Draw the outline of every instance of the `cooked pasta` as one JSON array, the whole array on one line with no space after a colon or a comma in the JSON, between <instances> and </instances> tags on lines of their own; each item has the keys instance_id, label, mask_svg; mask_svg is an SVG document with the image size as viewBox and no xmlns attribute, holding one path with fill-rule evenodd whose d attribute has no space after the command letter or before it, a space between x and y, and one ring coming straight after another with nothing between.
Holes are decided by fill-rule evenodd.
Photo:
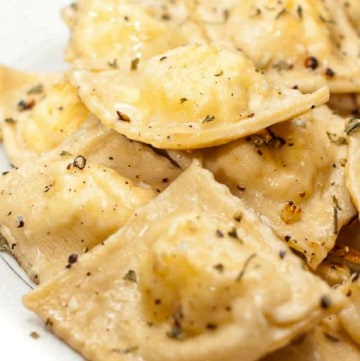
<instances>
[{"instance_id":1,"label":"cooked pasta","mask_svg":"<svg viewBox=\"0 0 360 361\"><path fill-rule=\"evenodd\" d=\"M89 361L327 361L360 359L360 295L358 275L360 271L360 166L360 17L358 1L328 0L230 0L220 1L208 0L79 0L63 9L62 15L71 33L65 56L70 65L63 74L29 73L0 66L0 127L3 143L13 168L0 177L0 250L12 254L36 286L23 300L25 306L38 315L50 330Z\"/></svg>"}]
</instances>

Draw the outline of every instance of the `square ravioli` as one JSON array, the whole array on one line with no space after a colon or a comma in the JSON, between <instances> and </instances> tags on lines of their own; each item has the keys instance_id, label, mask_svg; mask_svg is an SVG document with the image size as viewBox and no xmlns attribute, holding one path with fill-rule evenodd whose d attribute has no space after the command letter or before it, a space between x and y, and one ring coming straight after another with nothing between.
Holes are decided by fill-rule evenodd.
<instances>
[{"instance_id":1,"label":"square ravioli","mask_svg":"<svg viewBox=\"0 0 360 361\"><path fill-rule=\"evenodd\" d=\"M224 1L210 0L158 0L154 1L114 0L79 0L75 6L71 5L64 11L64 17L71 31L72 35L67 51L67 59L77 67L84 69L103 69L118 68L122 71L130 67L133 61L145 60L153 56L182 45L197 44L224 44L234 49L239 49L255 63L257 68L275 76L277 80L307 91L317 89L320 83L329 85L332 93L360 92L360 61L358 55L360 49L358 0L345 1L333 0L306 0L288 1L266 0L228 0Z\"/></svg>"},{"instance_id":2,"label":"square ravioli","mask_svg":"<svg viewBox=\"0 0 360 361\"><path fill-rule=\"evenodd\" d=\"M0 125L3 136L4 146L12 163L17 166L24 164L55 148L77 129L89 117L89 112L78 98L76 90L65 80L63 74L39 74L23 72L0 66Z\"/></svg>"},{"instance_id":3,"label":"square ravioli","mask_svg":"<svg viewBox=\"0 0 360 361\"><path fill-rule=\"evenodd\" d=\"M138 208L125 225L102 245L85 254L51 281L39 287L24 298L25 305L38 314L57 335L89 359L93 361L128 360L165 361L169 360L186 361L211 360L218 361L252 361L287 344L296 336L309 329L329 313L338 311L344 305L344 297L308 271L301 260L251 211L223 185L216 182L210 172L194 163L162 193L143 207Z\"/></svg>"},{"instance_id":4,"label":"square ravioli","mask_svg":"<svg viewBox=\"0 0 360 361\"><path fill-rule=\"evenodd\" d=\"M256 134L219 147L190 152L170 152L171 156L185 168L193 157L201 159L204 167L212 171L218 181L227 185L235 195L242 199L247 206L252 209L291 247L305 256L309 265L315 269L334 246L341 227L346 224L357 214L352 204L345 182L345 167L348 150L348 139L344 131L345 121L326 106L322 106L302 116L272 126ZM349 165L355 163L351 161L351 157L359 157L354 149L349 156Z\"/></svg>"},{"instance_id":5,"label":"square ravioli","mask_svg":"<svg viewBox=\"0 0 360 361\"><path fill-rule=\"evenodd\" d=\"M150 200L156 193L149 187L143 188L109 168L97 163L91 163L82 155L63 155L61 159L45 158L12 170L0 178L0 231L2 240L33 281L37 283L45 282L53 277L73 259L103 241L123 225L134 209Z\"/></svg>"},{"instance_id":6,"label":"square ravioli","mask_svg":"<svg viewBox=\"0 0 360 361\"><path fill-rule=\"evenodd\" d=\"M104 124L131 139L144 142L163 149L191 149L208 147L223 144L256 132L266 127L305 113L329 100L328 87L318 87L316 91L308 94L275 83L255 67L252 61L245 57L240 51L213 45L190 45L181 47L162 53L140 62L130 69L95 72L76 70L69 73L69 80L78 90L80 97L89 110L99 118Z\"/></svg>"}]
</instances>

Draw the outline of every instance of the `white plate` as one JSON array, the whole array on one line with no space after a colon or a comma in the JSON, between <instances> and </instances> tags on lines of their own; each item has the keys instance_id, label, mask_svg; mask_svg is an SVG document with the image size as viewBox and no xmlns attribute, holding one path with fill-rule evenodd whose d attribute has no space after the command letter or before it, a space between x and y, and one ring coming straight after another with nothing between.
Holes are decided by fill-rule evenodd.
<instances>
[{"instance_id":1,"label":"white plate","mask_svg":"<svg viewBox=\"0 0 360 361\"><path fill-rule=\"evenodd\" d=\"M59 10L71 1L67 0L14 0L8 1L0 0L0 64L6 65L19 69L31 71L50 71L66 69L66 66L62 60L65 45L69 35L67 29L60 19ZM23 306L21 300L22 295L30 291L30 287L15 273L18 273L24 280L28 280L12 258L0 252L0 360L22 360L27 359L41 361L78 361L83 359L46 330L41 321L33 314L27 311ZM4 152L0 148L0 171L6 170L8 165ZM29 335L35 331L40 337L35 339Z\"/></svg>"}]
</instances>

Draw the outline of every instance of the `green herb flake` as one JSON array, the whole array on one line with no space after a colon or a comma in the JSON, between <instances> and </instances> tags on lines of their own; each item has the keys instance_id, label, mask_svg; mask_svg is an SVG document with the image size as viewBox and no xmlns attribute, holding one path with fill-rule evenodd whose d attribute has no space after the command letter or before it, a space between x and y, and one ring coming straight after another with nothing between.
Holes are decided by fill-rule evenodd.
<instances>
[{"instance_id":1,"label":"green herb flake","mask_svg":"<svg viewBox=\"0 0 360 361\"><path fill-rule=\"evenodd\" d=\"M359 129L360 127L360 119L358 118L351 118L349 122L345 129L346 134L349 135L353 133Z\"/></svg>"},{"instance_id":2,"label":"green herb flake","mask_svg":"<svg viewBox=\"0 0 360 361\"><path fill-rule=\"evenodd\" d=\"M238 239L238 234L237 236L236 228L234 227L228 232L228 236L232 238Z\"/></svg>"},{"instance_id":3,"label":"green herb flake","mask_svg":"<svg viewBox=\"0 0 360 361\"><path fill-rule=\"evenodd\" d=\"M300 4L297 8L297 13L299 18L301 19L303 16L303 10Z\"/></svg>"},{"instance_id":4,"label":"green herb flake","mask_svg":"<svg viewBox=\"0 0 360 361\"><path fill-rule=\"evenodd\" d=\"M4 236L0 233L0 252L9 252L10 250L10 248L8 242Z\"/></svg>"},{"instance_id":5,"label":"green herb flake","mask_svg":"<svg viewBox=\"0 0 360 361\"><path fill-rule=\"evenodd\" d=\"M18 121L13 118L9 117L10 118L5 118L4 121L5 123L10 124L16 124L17 122Z\"/></svg>"},{"instance_id":6,"label":"green herb flake","mask_svg":"<svg viewBox=\"0 0 360 361\"><path fill-rule=\"evenodd\" d=\"M112 62L109 62L107 63L109 67L114 69L118 69L118 65L116 57Z\"/></svg>"},{"instance_id":7,"label":"green herb flake","mask_svg":"<svg viewBox=\"0 0 360 361\"><path fill-rule=\"evenodd\" d=\"M213 115L207 115L202 122L203 124L206 123L210 122L215 120L215 116Z\"/></svg>"},{"instance_id":8,"label":"green herb flake","mask_svg":"<svg viewBox=\"0 0 360 361\"><path fill-rule=\"evenodd\" d=\"M333 208L333 219L334 217L333 232L336 236L337 235L339 230L338 223L338 209L335 205Z\"/></svg>"},{"instance_id":9,"label":"green herb flake","mask_svg":"<svg viewBox=\"0 0 360 361\"><path fill-rule=\"evenodd\" d=\"M63 150L60 152L60 156L72 156L72 154L65 150Z\"/></svg>"},{"instance_id":10,"label":"green herb flake","mask_svg":"<svg viewBox=\"0 0 360 361\"><path fill-rule=\"evenodd\" d=\"M340 166L345 167L347 160L348 159L342 158L340 159L339 160Z\"/></svg>"},{"instance_id":11,"label":"green herb flake","mask_svg":"<svg viewBox=\"0 0 360 361\"><path fill-rule=\"evenodd\" d=\"M224 271L224 265L220 263L215 265L214 264L213 268L220 273L223 273Z\"/></svg>"},{"instance_id":12,"label":"green herb flake","mask_svg":"<svg viewBox=\"0 0 360 361\"><path fill-rule=\"evenodd\" d=\"M31 88L27 91L27 94L41 94L44 90L44 86L40 83Z\"/></svg>"},{"instance_id":13,"label":"green herb flake","mask_svg":"<svg viewBox=\"0 0 360 361\"><path fill-rule=\"evenodd\" d=\"M319 18L320 20L325 23L331 24L335 24L335 21L331 19L327 19L322 15L320 13Z\"/></svg>"},{"instance_id":14,"label":"green herb flake","mask_svg":"<svg viewBox=\"0 0 360 361\"><path fill-rule=\"evenodd\" d=\"M217 77L222 76L224 73L222 70L221 71L215 74L214 76Z\"/></svg>"},{"instance_id":15,"label":"green herb flake","mask_svg":"<svg viewBox=\"0 0 360 361\"><path fill-rule=\"evenodd\" d=\"M120 352L123 354L127 354L132 353L138 350L139 347L137 346L131 346L133 347L129 347L121 350Z\"/></svg>"},{"instance_id":16,"label":"green herb flake","mask_svg":"<svg viewBox=\"0 0 360 361\"><path fill-rule=\"evenodd\" d=\"M39 339L40 337L40 336L37 332L33 331L30 333L30 336L34 339Z\"/></svg>"},{"instance_id":17,"label":"green herb flake","mask_svg":"<svg viewBox=\"0 0 360 361\"><path fill-rule=\"evenodd\" d=\"M184 338L184 334L182 329L179 325L175 325L166 333L167 337L178 340L183 340Z\"/></svg>"},{"instance_id":18,"label":"green herb flake","mask_svg":"<svg viewBox=\"0 0 360 361\"><path fill-rule=\"evenodd\" d=\"M283 9L276 15L275 19L279 19L281 17L286 14L286 9Z\"/></svg>"},{"instance_id":19,"label":"green herb flake","mask_svg":"<svg viewBox=\"0 0 360 361\"><path fill-rule=\"evenodd\" d=\"M245 260L245 261L242 269L236 278L236 281L239 282L241 281L246 271L246 270L250 263L257 255L256 253L252 254Z\"/></svg>"},{"instance_id":20,"label":"green herb flake","mask_svg":"<svg viewBox=\"0 0 360 361\"><path fill-rule=\"evenodd\" d=\"M335 207L339 210L343 210L342 209L339 205L337 197L334 195L333 194L332 199L333 203Z\"/></svg>"},{"instance_id":21,"label":"green herb flake","mask_svg":"<svg viewBox=\"0 0 360 361\"><path fill-rule=\"evenodd\" d=\"M347 139L338 135L335 133L331 133L327 131L326 133L328 138L330 142L339 145L343 145L347 144Z\"/></svg>"},{"instance_id":22,"label":"green herb flake","mask_svg":"<svg viewBox=\"0 0 360 361\"><path fill-rule=\"evenodd\" d=\"M340 342L340 339L337 337L333 335L326 332L323 333L326 339L332 342Z\"/></svg>"},{"instance_id":23,"label":"green herb flake","mask_svg":"<svg viewBox=\"0 0 360 361\"><path fill-rule=\"evenodd\" d=\"M187 101L188 101L188 99L184 97L180 99L180 104L182 104Z\"/></svg>"},{"instance_id":24,"label":"green herb flake","mask_svg":"<svg viewBox=\"0 0 360 361\"><path fill-rule=\"evenodd\" d=\"M134 270L130 270L124 275L123 279L126 280L136 283L137 283L137 279L136 272Z\"/></svg>"}]
</instances>

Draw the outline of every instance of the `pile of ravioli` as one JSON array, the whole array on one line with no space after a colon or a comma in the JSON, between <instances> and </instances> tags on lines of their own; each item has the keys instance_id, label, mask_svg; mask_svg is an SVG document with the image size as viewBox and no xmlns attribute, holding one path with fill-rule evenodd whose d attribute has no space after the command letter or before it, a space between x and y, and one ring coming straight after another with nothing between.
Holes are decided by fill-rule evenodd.
<instances>
[{"instance_id":1,"label":"pile of ravioli","mask_svg":"<svg viewBox=\"0 0 360 361\"><path fill-rule=\"evenodd\" d=\"M360 228L358 220L360 208L360 11L359 0L225 0L79 0L64 9L62 15L72 34L65 55L70 67L64 74L34 74L0 66L0 113L1 137L13 168L0 177L0 244L2 250L12 254L36 286L23 300L25 306L37 314L50 330L90 361L327 361L360 359Z\"/></svg>"}]
</instances>

